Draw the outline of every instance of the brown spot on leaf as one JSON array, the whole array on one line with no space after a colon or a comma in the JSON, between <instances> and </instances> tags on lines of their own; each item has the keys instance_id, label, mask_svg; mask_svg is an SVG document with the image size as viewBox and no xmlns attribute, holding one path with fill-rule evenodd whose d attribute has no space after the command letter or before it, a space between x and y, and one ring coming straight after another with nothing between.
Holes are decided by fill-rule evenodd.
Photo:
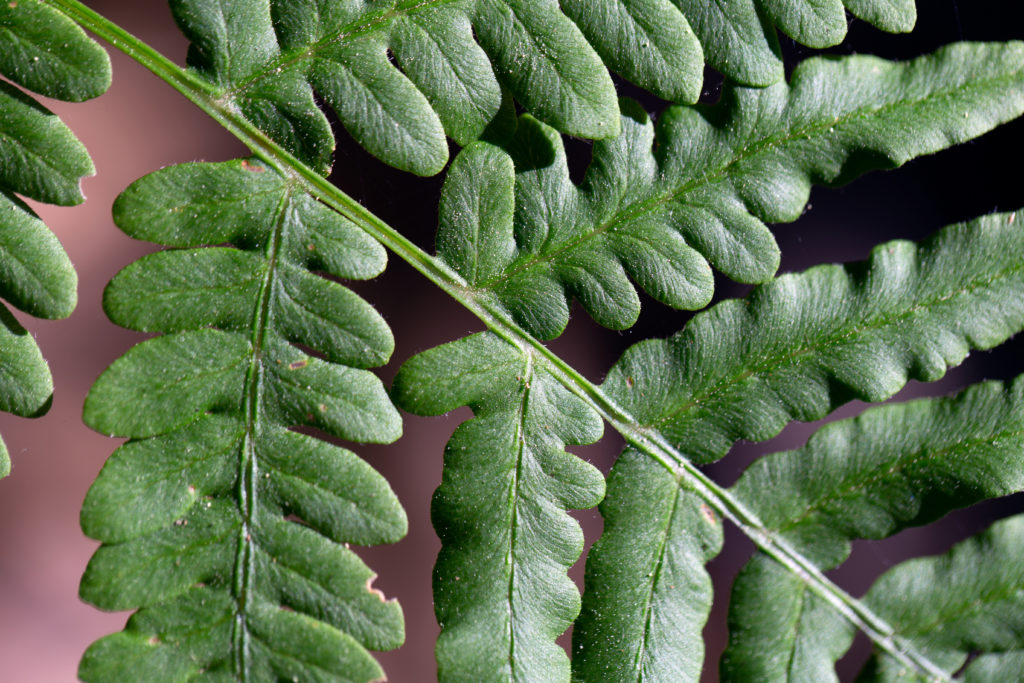
<instances>
[{"instance_id":1,"label":"brown spot on leaf","mask_svg":"<svg viewBox=\"0 0 1024 683\"><path fill-rule=\"evenodd\" d=\"M386 597L382 591L373 587L373 583L377 577L377 575L373 573L367 580L365 585L368 592L376 596L383 602L387 602Z\"/></svg>"},{"instance_id":2,"label":"brown spot on leaf","mask_svg":"<svg viewBox=\"0 0 1024 683\"><path fill-rule=\"evenodd\" d=\"M312 243L311 243L307 245L307 250L310 251L315 251L316 248L314 244Z\"/></svg>"},{"instance_id":3,"label":"brown spot on leaf","mask_svg":"<svg viewBox=\"0 0 1024 683\"><path fill-rule=\"evenodd\" d=\"M327 410L327 406L324 404L319 404L319 406L318 407L321 412L326 412Z\"/></svg>"},{"instance_id":4,"label":"brown spot on leaf","mask_svg":"<svg viewBox=\"0 0 1024 683\"><path fill-rule=\"evenodd\" d=\"M288 370L295 370L303 368L308 365L308 359L302 359L300 360L294 361L288 364Z\"/></svg>"},{"instance_id":5,"label":"brown spot on leaf","mask_svg":"<svg viewBox=\"0 0 1024 683\"><path fill-rule=\"evenodd\" d=\"M160 644L160 641L158 637L154 635L150 637L147 641L148 644L154 646ZM11 3L12 7L15 3Z\"/></svg>"},{"instance_id":6,"label":"brown spot on leaf","mask_svg":"<svg viewBox=\"0 0 1024 683\"><path fill-rule=\"evenodd\" d=\"M634 378L631 376L627 376L626 381L627 386L631 389L634 385Z\"/></svg>"},{"instance_id":7,"label":"brown spot on leaf","mask_svg":"<svg viewBox=\"0 0 1024 683\"><path fill-rule=\"evenodd\" d=\"M244 158L241 162L241 167L245 170L252 172L264 172L265 168L261 165L255 164Z\"/></svg>"},{"instance_id":8,"label":"brown spot on leaf","mask_svg":"<svg viewBox=\"0 0 1024 683\"><path fill-rule=\"evenodd\" d=\"M714 525L718 523L718 518L714 511L704 503L701 503L700 510L702 515L709 523Z\"/></svg>"}]
</instances>

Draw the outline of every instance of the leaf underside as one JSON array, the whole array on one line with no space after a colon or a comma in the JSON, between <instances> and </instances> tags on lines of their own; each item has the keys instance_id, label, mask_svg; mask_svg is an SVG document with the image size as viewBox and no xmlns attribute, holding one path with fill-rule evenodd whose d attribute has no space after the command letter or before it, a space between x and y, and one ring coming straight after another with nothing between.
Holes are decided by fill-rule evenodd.
<instances>
[{"instance_id":1,"label":"leaf underside","mask_svg":"<svg viewBox=\"0 0 1024 683\"><path fill-rule=\"evenodd\" d=\"M685 487L674 475L648 457L628 448L619 458L608 477L608 494L600 508L605 523L603 536L593 546L588 557L582 613L573 628L573 672L575 681L698 681L704 664L703 629L713 599L711 580L703 566L720 552L723 540L721 522L696 494Z\"/></svg>"},{"instance_id":2,"label":"leaf underside","mask_svg":"<svg viewBox=\"0 0 1024 683\"><path fill-rule=\"evenodd\" d=\"M641 306L634 284L670 307L693 310L706 306L713 293L712 266L737 282L760 283L771 279L779 265L779 250L766 223L793 221L803 213L812 184L838 185L872 169L891 168L981 134L1024 111L1024 43L1002 45L956 44L908 63L894 63L864 56L809 59L795 69L791 81L760 90L728 85L718 105L670 107L654 125L637 103L623 99L622 135L594 143L592 161L581 187L571 182L563 143L557 131L526 115L504 150L485 142L473 143L459 154L444 184L437 253L476 290L493 297L525 329L542 340L560 335L567 324L572 297L599 323L613 329L625 329L635 323Z\"/></svg>"},{"instance_id":3,"label":"leaf underside","mask_svg":"<svg viewBox=\"0 0 1024 683\"><path fill-rule=\"evenodd\" d=\"M766 86L783 79L783 66L775 27L797 42L812 48L823 48L837 45L846 37L847 25L846 12L887 32L898 33L911 31L916 23L916 9L914 0L731 0L727 2L705 2L701 0L675 0L703 45L707 63L733 80L750 86Z\"/></svg>"},{"instance_id":4,"label":"leaf underside","mask_svg":"<svg viewBox=\"0 0 1024 683\"><path fill-rule=\"evenodd\" d=\"M313 427L340 439L386 443L398 438L402 425L379 380L365 368L385 363L393 348L391 333L379 315L349 289L310 270L342 278L371 278L384 268L384 250L354 226L254 160L172 166L137 181L116 200L115 221L128 235L180 248L149 255L124 269L107 287L103 304L112 321L134 330L165 333L130 350L98 379L86 400L84 420L99 432L132 438L112 455L88 493L82 512L82 530L103 543L90 562L80 587L83 599L103 609L138 609L124 631L96 641L84 655L79 674L83 680L187 680L212 675L251 680L378 680L383 672L367 650L397 648L405 635L400 608L372 587L374 575L347 546L394 542L406 533L406 516L385 480L352 452L292 428Z\"/></svg>"},{"instance_id":5,"label":"leaf underside","mask_svg":"<svg viewBox=\"0 0 1024 683\"><path fill-rule=\"evenodd\" d=\"M865 601L906 636L949 670L957 670L965 664L964 679L970 683L1020 680L1024 673L1024 534L1024 516L1018 515L999 521L983 533L957 544L946 555L910 560L894 567L877 580L865 597ZM923 679L910 675L888 656L877 653L861 676L866 681L912 681Z\"/></svg>"},{"instance_id":6,"label":"leaf underside","mask_svg":"<svg viewBox=\"0 0 1024 683\"><path fill-rule=\"evenodd\" d=\"M726 301L696 315L684 329L667 340L648 340L632 346L612 368L603 389L643 425L657 429L681 451L698 463L709 463L725 455L737 439L761 441L774 437L790 420L816 421L853 397L875 402L889 399L911 379L935 381L964 359L971 349L987 349L999 344L1024 327L1024 231L1017 213L996 214L945 229L919 245L900 240L875 247L868 262L846 266L824 265L799 274L788 274L754 290L747 299Z\"/></svg>"},{"instance_id":7,"label":"leaf underside","mask_svg":"<svg viewBox=\"0 0 1024 683\"><path fill-rule=\"evenodd\" d=\"M77 301L77 276L58 239L17 195L52 204L71 205L84 201L79 182L95 172L85 148L56 116L9 82L0 82L0 296L12 306L39 318L56 319L69 316ZM34 0L0 4L0 75L13 83L53 98L76 102L101 95L110 84L110 63L105 51L64 15ZM7 307L0 303L0 409L21 416L39 416L48 410L54 389L49 369L31 335L17 322ZM11 466L5 444L0 439L0 477L7 475Z\"/></svg>"}]
</instances>

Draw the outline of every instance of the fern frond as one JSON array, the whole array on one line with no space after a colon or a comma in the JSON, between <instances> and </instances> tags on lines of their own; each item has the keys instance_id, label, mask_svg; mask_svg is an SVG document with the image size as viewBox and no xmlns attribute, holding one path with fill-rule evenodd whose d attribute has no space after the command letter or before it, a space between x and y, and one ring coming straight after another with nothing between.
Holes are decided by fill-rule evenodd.
<instances>
[{"instance_id":1,"label":"fern frond","mask_svg":"<svg viewBox=\"0 0 1024 683\"><path fill-rule=\"evenodd\" d=\"M405 514L385 481L353 453L290 428L306 425L350 441L391 442L401 433L401 422L377 378L365 369L385 362L394 344L386 324L367 304L341 285L308 272L315 269L346 279L372 277L385 267L384 250L345 220L257 161L172 166L137 181L115 202L115 220L128 235L182 248L150 255L123 270L109 285L103 303L113 321L132 329L168 333L134 347L98 378L85 403L85 421L97 431L133 438L113 454L88 494L82 513L83 530L104 543L91 560L81 585L82 598L104 609L139 609L123 632L96 641L83 658L79 676L86 680L190 680L203 673L255 680L377 680L383 673L366 649L392 649L404 636L401 610L372 587L373 574L346 545L394 542L406 533ZM227 241L239 247L193 248Z\"/></svg>"},{"instance_id":2,"label":"fern frond","mask_svg":"<svg viewBox=\"0 0 1024 683\"><path fill-rule=\"evenodd\" d=\"M569 297L576 297L598 323L616 329L628 328L638 318L640 303L630 278L655 298L675 308L698 309L711 299L713 282L709 263L737 282L766 282L779 264L779 250L765 222L795 221L805 208L812 184L839 185L870 169L890 168L974 137L1024 112L1024 43L1004 45L957 44L908 63L892 63L869 57L807 60L795 70L791 83L760 90L729 86L718 106L670 107L654 126L636 103L623 101L622 135L594 143L593 160L581 188L571 183L562 141L555 130L524 116L506 153L480 142L465 149L446 179L438 241L438 254L477 290L489 291L516 321L539 338L556 337L568 323ZM484 196L494 212L483 229L476 198Z\"/></svg>"},{"instance_id":3,"label":"fern frond","mask_svg":"<svg viewBox=\"0 0 1024 683\"><path fill-rule=\"evenodd\" d=\"M993 524L988 530L955 546L945 555L907 561L886 572L870 589L865 599L915 643L952 671L967 665L962 676L969 682L1019 680L1024 670L1024 547L1024 516L1018 515ZM877 655L861 677L867 681L919 681L885 656Z\"/></svg>"},{"instance_id":4,"label":"fern frond","mask_svg":"<svg viewBox=\"0 0 1024 683\"><path fill-rule=\"evenodd\" d=\"M697 681L705 664L702 631L712 603L712 585L704 565L719 553L723 540L721 521L687 485L650 457L628 448L620 456L608 478L608 495L599 507L605 522L604 533L588 554L583 609L573 628L573 680L586 681Z\"/></svg>"},{"instance_id":5,"label":"fern frond","mask_svg":"<svg viewBox=\"0 0 1024 683\"><path fill-rule=\"evenodd\" d=\"M817 420L853 397L878 402L893 396L910 378L934 382L951 366L959 364L971 349L993 348L1024 327L1024 272L1019 255L1024 251L1024 229L1016 213L994 215L947 228L919 245L899 240L876 247L867 263L848 266L819 266L802 274L785 275L754 291L747 299L726 301L696 316L684 329L668 340L648 340L630 348L610 372L603 389L643 424L659 431L698 464L721 458L737 439L763 441L777 434L790 420Z\"/></svg>"},{"instance_id":6,"label":"fern frond","mask_svg":"<svg viewBox=\"0 0 1024 683\"><path fill-rule=\"evenodd\" d=\"M846 11L884 31L893 32L909 32L916 22L915 0L731 0L727 2L704 2L700 0L674 0L702 42L707 63L738 83L754 86L766 86L783 79L783 67L775 28L780 29L796 41L809 47L822 48L839 44L846 35L847 27Z\"/></svg>"},{"instance_id":7,"label":"fern frond","mask_svg":"<svg viewBox=\"0 0 1024 683\"><path fill-rule=\"evenodd\" d=\"M820 266L801 274L783 276L741 300L726 301L697 316L675 338L637 343L613 368L603 389L650 431L658 431L697 462L710 462L727 452L736 439L767 440L793 419L816 420L853 396L878 401L890 397L911 377L935 381L974 348L989 348L1024 328L1023 230L1015 214L1002 214L945 229L919 246L899 241L878 246L866 264ZM1020 423L1021 382L1005 396L996 384L974 389L959 400L882 409L848 425L826 428L807 448L821 454L816 468L810 458L787 454L751 468L750 484L738 484L733 499L765 515L760 533L777 535L787 528L774 511L798 509L792 517L815 528L795 524L790 546L813 563L833 564L845 558L848 537L887 535L906 524L929 522L955 506L1020 489L1018 435L1003 433ZM706 562L718 548L693 542L706 534L696 497L668 486L674 475L665 470L660 487L647 486L646 506L688 515L695 521L676 532L666 519L656 542L634 543L640 511L618 513L646 478L628 456L615 465L607 499L601 504L612 516L589 561L583 615L575 640L580 672L592 674L606 662L602 651L610 634L630 634L623 647L633 654L619 663L624 676L644 676L681 663L699 660L700 647L675 638L672 618L637 620L640 605L651 605L649 614L706 618L710 599L700 592L681 593L658 577L662 567ZM754 562L738 582L734 602L745 618L732 632L734 642L759 633L762 637L735 659L748 667L768 658L775 668L737 671L735 680L775 678L798 658L805 674L822 675L848 646L852 627L800 577L765 557ZM1009 439L1005 455L980 467L961 458L993 437ZM861 450L839 462L841 439L852 429L865 430ZM600 588L613 583L645 593L644 603L620 604L612 592ZM829 502L852 481L877 485L861 498ZM799 649L780 654L770 648L794 645L794 627L807 634ZM918 460L930 452L949 461L930 470ZM930 414L943 428L930 433L921 424ZM965 471L963 490L954 488L954 472ZM821 511L813 508L813 496L827 504ZM803 520L799 509L816 513ZM853 475L843 479L844 463ZM891 447L879 440L890 434Z\"/></svg>"},{"instance_id":8,"label":"fern frond","mask_svg":"<svg viewBox=\"0 0 1024 683\"><path fill-rule=\"evenodd\" d=\"M586 444L598 440L603 429L599 416L533 362L533 357L490 333L482 333L423 352L406 362L394 380L393 393L399 405L418 414L438 415L467 404L476 416L459 426L445 450L443 481L433 500L432 519L443 546L434 571L435 610L442 629L436 652L442 680L513 681L567 680L570 663L554 639L568 628L579 611L580 596L565 571L580 557L584 539L578 524L567 515L566 508L589 508L599 503L604 493L604 480L597 468L563 451L567 444Z\"/></svg>"},{"instance_id":9,"label":"fern frond","mask_svg":"<svg viewBox=\"0 0 1024 683\"><path fill-rule=\"evenodd\" d=\"M77 299L77 276L58 239L17 195L66 206L84 201L79 183L96 172L85 148L55 115L10 83L0 82L0 296L14 307L38 317L54 319L70 316ZM34 0L0 4L0 73L12 82L47 96L69 101L79 101L101 95L110 84L110 64L106 52L64 15ZM49 369L31 335L21 326L7 308L0 304L0 410L23 416L37 416L48 410L54 388ZM0 439L0 478L9 472L10 464L5 444Z\"/></svg>"},{"instance_id":10,"label":"fern frond","mask_svg":"<svg viewBox=\"0 0 1024 683\"><path fill-rule=\"evenodd\" d=\"M701 45L680 8L670 0L561 0L563 10L579 27L609 68L626 79L668 101L684 103L695 103L701 94L704 60Z\"/></svg>"},{"instance_id":11,"label":"fern frond","mask_svg":"<svg viewBox=\"0 0 1024 683\"><path fill-rule=\"evenodd\" d=\"M481 136L501 107L503 85L529 110L566 133L588 137L605 137L617 134L617 109L613 84L599 57L554 0L489 0L445 2L438 0L385 0L374 2L320 2L175 0L171 3L177 22L192 42L188 62L209 82L218 100L234 107L270 137L311 166L323 171L329 168L334 142L327 120L314 102L313 89L323 96L352 136L370 152L392 166L422 175L439 173L448 160L446 133L463 145Z\"/></svg>"},{"instance_id":12,"label":"fern frond","mask_svg":"<svg viewBox=\"0 0 1024 683\"><path fill-rule=\"evenodd\" d=\"M847 559L852 539L883 539L911 526L926 524L957 508L1024 490L1024 378L1018 378L1009 388L995 382L973 386L954 398L928 399L870 409L857 418L825 425L799 450L767 456L749 467L732 491L756 511L769 530L779 534L823 569L833 568ZM840 617L798 579L761 554L738 575L730 605L730 644L723 656L723 672L729 680L830 680L834 663L850 645L853 633ZM960 666L932 657L952 671ZM769 482L772 496L760 494ZM901 636L913 638L915 634L898 629Z\"/></svg>"}]
</instances>

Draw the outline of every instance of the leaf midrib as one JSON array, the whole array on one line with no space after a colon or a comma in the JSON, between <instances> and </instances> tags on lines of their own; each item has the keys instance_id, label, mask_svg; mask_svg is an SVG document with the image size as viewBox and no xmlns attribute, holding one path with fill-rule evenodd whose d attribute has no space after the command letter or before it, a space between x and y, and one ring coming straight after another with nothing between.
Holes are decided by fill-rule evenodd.
<instances>
[{"instance_id":1,"label":"leaf midrib","mask_svg":"<svg viewBox=\"0 0 1024 683\"><path fill-rule=\"evenodd\" d=\"M510 507L512 512L508 554L509 558L509 575L507 592L509 623L509 644L508 651L510 676L513 681L518 680L516 673L516 625L518 621L516 614L515 586L516 582L520 480L525 449L526 427L526 418L531 385L534 378L534 361L533 354L525 353L524 358L524 367L520 380L523 387L519 404L515 434L516 458L512 484L509 494Z\"/></svg>"},{"instance_id":2,"label":"leaf midrib","mask_svg":"<svg viewBox=\"0 0 1024 683\"><path fill-rule=\"evenodd\" d=\"M244 415L245 427L242 446L239 450L238 477L238 505L242 521L236 554L233 594L237 607L232 638L235 672L243 681L249 678L250 635L247 619L253 605L256 577L254 538L258 508L258 479L259 471L255 441L261 429L259 418L263 376L262 354L271 316L278 257L286 225L287 209L293 189L293 183L286 183L275 211L276 219L273 231L266 248L266 269L254 311L251 332L251 352L249 368L246 374Z\"/></svg>"}]
</instances>

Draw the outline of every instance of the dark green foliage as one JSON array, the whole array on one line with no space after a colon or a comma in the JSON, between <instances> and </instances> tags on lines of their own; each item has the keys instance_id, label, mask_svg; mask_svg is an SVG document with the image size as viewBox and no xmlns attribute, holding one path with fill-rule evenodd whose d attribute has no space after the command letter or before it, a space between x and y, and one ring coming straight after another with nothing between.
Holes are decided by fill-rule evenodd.
<instances>
[{"instance_id":1,"label":"dark green foliage","mask_svg":"<svg viewBox=\"0 0 1024 683\"><path fill-rule=\"evenodd\" d=\"M333 436L354 441L391 442L400 435L400 420L377 378L364 369L386 362L394 346L389 329L374 310L342 285L309 272L314 268L338 277L372 277L384 267L384 251L343 219L255 160L187 165L161 170L135 183L116 201L115 220L128 235L185 248L149 255L124 270L108 286L104 306L113 321L133 329L168 333L134 347L99 378L86 400L85 421L97 431L133 438L112 456L88 494L81 517L84 532L104 543L92 559L81 584L82 598L104 609L139 609L124 632L97 641L84 657L79 675L86 680L155 680L172 671L182 681L203 673L262 680L372 680L382 673L366 649L391 649L403 642L403 624L399 607L372 589L373 574L346 545L394 542L406 533L406 517L386 482L352 452L288 428L311 425ZM192 248L224 241L241 247ZM324 360L289 343L316 350Z\"/></svg>"},{"instance_id":2,"label":"dark green foliage","mask_svg":"<svg viewBox=\"0 0 1024 683\"><path fill-rule=\"evenodd\" d=\"M702 630L712 603L712 585L704 565L720 551L723 541L721 522L707 505L677 477L649 458L629 448L619 458L609 476L608 495L600 508L605 521L604 534L591 550L588 560L583 610L573 632L573 670L577 680L683 681L699 679L704 661Z\"/></svg>"},{"instance_id":3,"label":"dark green foliage","mask_svg":"<svg viewBox=\"0 0 1024 683\"><path fill-rule=\"evenodd\" d=\"M447 134L462 146L481 136L501 106L504 86L529 110L566 133L594 138L616 135L617 111L613 85L598 56L554 0L403 1L349 2L262 0L171 0L176 20L192 42L188 61L249 120L309 165L323 172L330 167L334 140L326 119L313 100L313 88L322 95L354 138L372 153L393 166L422 175L438 174L448 160Z\"/></svg>"},{"instance_id":4,"label":"dark green foliage","mask_svg":"<svg viewBox=\"0 0 1024 683\"><path fill-rule=\"evenodd\" d=\"M703 51L686 18L670 0L561 0L562 9L580 28L610 69L643 88L669 101L692 103L698 100L703 80Z\"/></svg>"},{"instance_id":5,"label":"dark green foliage","mask_svg":"<svg viewBox=\"0 0 1024 683\"><path fill-rule=\"evenodd\" d=\"M707 62L730 78L742 83L755 86L767 86L783 78L783 65L773 24L798 42L808 46L821 48L839 44L846 35L847 21L845 10L885 31L906 32L912 29L916 21L915 0L732 0L725 2L705 2L701 0L674 0L702 41Z\"/></svg>"},{"instance_id":6,"label":"dark green foliage","mask_svg":"<svg viewBox=\"0 0 1024 683\"><path fill-rule=\"evenodd\" d=\"M1024 250L1024 235L1014 214L1002 214L947 228L920 246L896 241L876 247L866 265L820 266L802 274L784 276L754 291L747 300L726 301L699 315L671 340L642 342L627 351L605 382L609 394L644 422L675 441L681 451L700 463L725 453L736 439L765 440L792 420L815 420L856 395L876 402L894 394L910 377L935 381L974 348L989 348L1024 328L1024 273L1019 256ZM873 409L859 419L826 426L800 451L767 457L750 468L733 489L734 498L752 508L769 534L778 534L818 567L831 568L846 559L852 538L884 538L908 526L930 522L955 508L1023 489L1024 380L1006 392L997 384L978 385L957 398ZM658 579L660 568L686 561L700 565L718 553L720 543L701 541L710 511L698 516L699 499L653 462L646 467L662 474L632 475L632 486L612 485L602 506L607 526L588 563L586 612L573 639L584 655L578 663L586 681L615 669L614 680L663 680L670 666L675 678L698 678L702 648L676 634L680 621L702 625L710 605L709 589L690 572L699 587L685 593ZM722 663L727 680L827 680L854 636L850 624L800 578L765 556L757 556L737 578L731 603L730 646ZM629 449L616 466L615 482L639 470ZM688 513L695 520L674 531L672 514L652 514L651 507ZM622 638L633 655L618 659L607 652L607 641ZM634 612L647 602L673 618L642 618ZM623 595L624 586L647 586L643 601ZM640 523L662 531L653 541L640 541L652 532Z\"/></svg>"},{"instance_id":7,"label":"dark green foliage","mask_svg":"<svg viewBox=\"0 0 1024 683\"><path fill-rule=\"evenodd\" d=\"M830 424L818 431L801 450L767 456L749 468L733 489L737 496L749 502L769 529L780 534L819 566L830 569L844 561L850 552L850 540L886 538L910 526L928 523L959 507L1024 490L1024 378L1018 378L1010 388L994 382L973 386L955 398L922 400L871 409L858 418ZM758 556L738 575L730 605L730 643L722 663L728 680L778 679L829 680L834 663L850 644L854 631L798 579L764 556ZM890 591L895 597L876 602L882 615L906 595ZM965 587L963 601L976 599L977 587ZM955 603L948 618L968 618ZM960 664L932 657L942 666L955 671ZM755 495L767 485L777 494L770 497ZM898 628L901 634L913 638L913 630ZM961 649L990 651L991 645ZM1006 575L989 578L996 583L1008 580Z\"/></svg>"},{"instance_id":8,"label":"dark green foliage","mask_svg":"<svg viewBox=\"0 0 1024 683\"><path fill-rule=\"evenodd\" d=\"M964 675L966 681L1004 681L1020 679L1024 643L1024 607L1022 587L1024 583L1024 516L1019 515L998 522L986 531L955 546L946 555L907 561L884 574L869 591L864 599L912 641L949 670L957 670L968 662L968 655L981 655L967 665ZM910 675L888 657L878 656L868 667L862 679L870 681L923 680Z\"/></svg>"},{"instance_id":9,"label":"dark green foliage","mask_svg":"<svg viewBox=\"0 0 1024 683\"><path fill-rule=\"evenodd\" d=\"M896 241L875 248L868 263L845 267L821 266L798 275L784 275L753 292L747 299L726 301L697 316L671 339L643 341L628 350L610 372L604 389L644 425L656 428L696 463L711 462L723 456L737 439L760 441L773 437L791 420L814 421L854 397L880 402L894 395L910 378L933 382L964 359L970 350L991 348L1024 328L1024 268L1021 263L1024 235L1015 213L994 215L946 229L920 245Z\"/></svg>"},{"instance_id":10,"label":"dark green foliage","mask_svg":"<svg viewBox=\"0 0 1024 683\"><path fill-rule=\"evenodd\" d=\"M533 356L486 332L421 353L405 363L394 381L393 393L400 406L419 414L441 414L467 404L476 416L458 427L445 450L444 478L432 501L432 520L443 545L434 573L435 610L442 630L437 646L439 675L442 680L527 682L568 679L569 661L554 641L579 613L579 595L565 573L583 550L583 536L577 523L566 514L566 508L587 508L596 505L604 495L604 480L594 467L564 451L565 445L596 442L603 429L598 415L535 363Z\"/></svg>"},{"instance_id":11,"label":"dark green foliage","mask_svg":"<svg viewBox=\"0 0 1024 683\"><path fill-rule=\"evenodd\" d=\"M67 101L82 101L102 95L110 85L111 73L109 58L103 49L85 35L81 28L62 13L36 0L18 0L0 4L0 73L12 81L44 96Z\"/></svg>"},{"instance_id":12,"label":"dark green foliage","mask_svg":"<svg viewBox=\"0 0 1024 683\"><path fill-rule=\"evenodd\" d=\"M802 449L760 459L727 491L696 467L724 456L738 440L768 440L792 420L817 420L852 398L885 401L912 379L936 380L973 350L993 347L1024 328L1024 233L1016 214L993 215L948 228L927 241L884 243L865 262L776 277L781 255L768 224L799 218L813 185L834 186L971 139L1024 113L1024 43L955 44L905 64L864 56L808 58L784 80L777 29L806 47L836 46L847 33L848 14L889 32L909 31L917 17L911 0L170 0L174 17L190 41L187 73L72 0L21 0L0 5L0 71L17 85L74 101L100 93L110 80L106 57L67 16L123 48L249 144L253 159L170 167L138 180L116 201L114 219L129 236L172 247L127 266L108 286L103 304L116 324L157 335L129 351L98 379L85 403L85 421L97 431L130 438L109 459L82 506L82 528L101 543L82 580L81 597L106 610L136 610L125 629L91 645L78 672L84 680L374 681L384 674L368 651L398 647L404 636L400 609L372 587L374 575L347 545L393 542L405 534L406 517L386 482L355 454L320 437L387 443L401 434L400 416L372 369L387 362L395 344L381 316L337 279L375 277L385 266L385 244L478 316L490 330L420 353L401 366L391 396L409 411L434 416L467 405L475 414L450 439L431 515L443 546L434 572L438 671L443 681L686 681L700 678L712 589L704 565L722 549L725 516L760 547L734 583L724 679L829 681L859 627L877 646L864 680L928 679L1017 680L1024 670L1020 518L1007 519L941 557L911 561L885 574L862 601L846 594L821 573L845 561L853 540L884 538L963 506L1023 489L1024 380L972 386L956 397L880 407L819 430ZM59 318L74 306L74 274L59 246L17 195L63 204L80 202L79 181L93 166L71 133L14 85L0 83L0 295L28 313ZM441 198L436 260L325 181L335 142L319 97L366 150L399 169L430 176L447 166L450 137L462 150L451 165ZM639 318L639 288L671 308L699 310L713 299L713 270L758 289L698 314L677 335L632 346L597 387L539 343L564 331L573 297L600 325L625 330ZM47 406L52 383L31 337L0 307L0 409L35 415ZM581 529L566 511L600 503L606 529L589 554L583 601L565 573L584 550ZM629 444L608 478L565 449L599 439L603 417ZM610 72L674 104L654 117L632 99L617 99ZM571 182L563 134L592 140L592 161L580 186ZM705 62L727 76L719 103L699 106ZM574 625L571 662L555 640Z\"/></svg>"},{"instance_id":13,"label":"dark green foliage","mask_svg":"<svg viewBox=\"0 0 1024 683\"><path fill-rule=\"evenodd\" d=\"M751 283L768 282L779 265L779 250L765 222L795 221L805 208L812 184L837 185L871 169L892 167L979 135L1024 111L1024 43L1004 45L957 44L903 65L866 57L806 60L795 70L790 83L763 89L728 87L717 106L669 107L654 125L638 104L624 100L620 137L595 142L592 163L581 188L571 183L562 142L556 130L525 116L507 149L513 163L500 159L504 153L481 142L464 150L447 177L437 251L474 289L491 291L519 324L542 339L558 336L568 322L570 297L575 297L598 323L621 330L635 323L641 306L630 279L656 299L675 308L700 309L711 299L713 283L710 264L734 280ZM486 197L487 216L475 213L476 197Z\"/></svg>"},{"instance_id":14,"label":"dark green foliage","mask_svg":"<svg viewBox=\"0 0 1024 683\"><path fill-rule=\"evenodd\" d=\"M94 173L94 167L84 147L55 115L13 85L0 81L0 296L13 306L34 316L52 319L70 316L77 299L77 276L59 241L17 195L48 203L71 205L84 201L80 188L81 179ZM34 0L0 3L0 75L21 86L60 100L79 101L103 94L110 82L110 65L106 53L66 16ZM0 410L23 416L38 416L49 409L53 388L49 370L31 335L22 327L6 307L0 304ZM10 463L5 444L0 439L0 477L8 475Z\"/></svg>"}]
</instances>

